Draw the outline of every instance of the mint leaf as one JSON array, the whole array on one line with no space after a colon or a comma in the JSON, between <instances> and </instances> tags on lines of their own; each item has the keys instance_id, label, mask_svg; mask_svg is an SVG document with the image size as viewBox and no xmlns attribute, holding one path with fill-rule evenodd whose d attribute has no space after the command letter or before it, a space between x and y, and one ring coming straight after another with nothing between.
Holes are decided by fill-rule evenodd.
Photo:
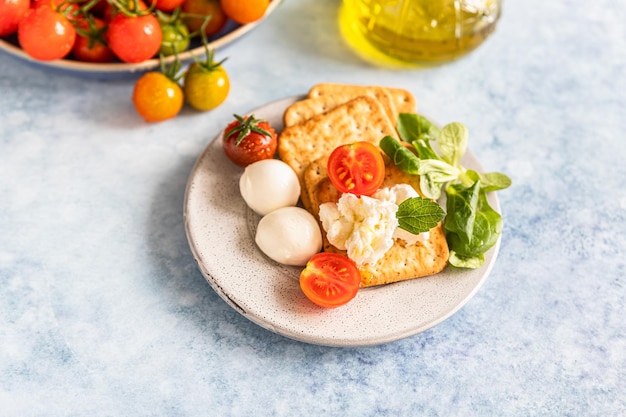
<instances>
[{"instance_id":1,"label":"mint leaf","mask_svg":"<svg viewBox=\"0 0 626 417\"><path fill-rule=\"evenodd\" d=\"M437 226L438 223L443 220L446 214L442 207L436 202L426 198L418 197L414 197L406 200L401 203L396 214L400 228L414 234L426 232Z\"/></svg>"}]
</instances>

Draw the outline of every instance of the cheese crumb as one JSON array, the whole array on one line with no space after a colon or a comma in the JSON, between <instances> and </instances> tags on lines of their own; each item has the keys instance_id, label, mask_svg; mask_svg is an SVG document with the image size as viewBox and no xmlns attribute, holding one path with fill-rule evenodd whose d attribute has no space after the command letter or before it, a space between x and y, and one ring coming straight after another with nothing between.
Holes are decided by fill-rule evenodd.
<instances>
[{"instance_id":1,"label":"cheese crumb","mask_svg":"<svg viewBox=\"0 0 626 417\"><path fill-rule=\"evenodd\" d=\"M377 262L393 245L393 234L398 225L396 214L398 206L391 202L365 196L358 197L350 193L344 193L337 203L325 203L321 205L319 214L324 229L327 233L327 238L332 245L341 250L346 250L348 257L358 265Z\"/></svg>"},{"instance_id":2,"label":"cheese crumb","mask_svg":"<svg viewBox=\"0 0 626 417\"><path fill-rule=\"evenodd\" d=\"M323 227L327 234L328 241L339 250L346 250L348 257L358 265L375 264L394 244L394 239L402 239L409 245L428 239L428 232L416 235L399 228L396 215L399 205L407 199L420 196L409 184L398 184L391 187L380 189L370 197L366 196L359 197L350 193L344 193L337 203L325 203L320 205L319 216Z\"/></svg>"}]
</instances>

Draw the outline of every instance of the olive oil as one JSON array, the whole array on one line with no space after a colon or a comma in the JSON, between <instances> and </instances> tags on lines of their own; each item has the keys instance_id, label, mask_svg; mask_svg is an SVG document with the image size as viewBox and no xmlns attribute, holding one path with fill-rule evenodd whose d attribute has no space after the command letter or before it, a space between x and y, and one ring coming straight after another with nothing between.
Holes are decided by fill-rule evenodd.
<instances>
[{"instance_id":1,"label":"olive oil","mask_svg":"<svg viewBox=\"0 0 626 417\"><path fill-rule=\"evenodd\" d=\"M463 56L476 48L493 32L500 14L501 5L500 0L344 0L339 15L341 32L349 45L366 60L379 64L390 66L423 66L434 65L450 61Z\"/></svg>"}]
</instances>

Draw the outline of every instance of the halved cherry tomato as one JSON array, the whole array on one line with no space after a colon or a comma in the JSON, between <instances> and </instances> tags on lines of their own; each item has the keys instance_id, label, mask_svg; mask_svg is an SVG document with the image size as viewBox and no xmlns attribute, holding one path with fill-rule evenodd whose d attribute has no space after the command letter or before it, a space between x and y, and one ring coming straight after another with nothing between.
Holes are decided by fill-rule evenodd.
<instances>
[{"instance_id":1,"label":"halved cherry tomato","mask_svg":"<svg viewBox=\"0 0 626 417\"><path fill-rule=\"evenodd\" d=\"M358 268L354 262L344 255L327 252L323 252L313 255L300 275L300 286L306 297L314 303L322 307L333 308L344 305L354 298L358 292L361 280L361 276Z\"/></svg>"},{"instance_id":2,"label":"halved cherry tomato","mask_svg":"<svg viewBox=\"0 0 626 417\"><path fill-rule=\"evenodd\" d=\"M253 22L262 18L269 4L269 0L220 0L221 7L229 18L238 23L244 24Z\"/></svg>"},{"instance_id":3,"label":"halved cherry tomato","mask_svg":"<svg viewBox=\"0 0 626 417\"><path fill-rule=\"evenodd\" d=\"M385 176L385 165L381 152L376 145L367 142L356 142L351 144L341 145L334 150L329 157L327 165L329 178L334 186L342 193L352 193L358 196L365 195L372 195L381 185Z\"/></svg>"},{"instance_id":4,"label":"halved cherry tomato","mask_svg":"<svg viewBox=\"0 0 626 417\"><path fill-rule=\"evenodd\" d=\"M36 59L46 61L62 58L69 54L75 41L76 35L75 29L69 20L61 13L57 11L47 4L43 4L36 8L31 8L21 20L18 27L18 41L21 47L27 54Z\"/></svg>"},{"instance_id":5,"label":"halved cherry tomato","mask_svg":"<svg viewBox=\"0 0 626 417\"><path fill-rule=\"evenodd\" d=\"M3 36L11 34L17 31L18 25L29 9L30 5L30 0L0 0L0 36Z\"/></svg>"},{"instance_id":6,"label":"halved cherry tomato","mask_svg":"<svg viewBox=\"0 0 626 417\"><path fill-rule=\"evenodd\" d=\"M223 141L223 149L231 161L240 166L244 167L254 162L264 159L270 159L274 156L277 145L277 136L275 131L267 121L255 118L254 115L244 117L237 115L233 115L236 119L227 126L224 132Z\"/></svg>"}]
</instances>

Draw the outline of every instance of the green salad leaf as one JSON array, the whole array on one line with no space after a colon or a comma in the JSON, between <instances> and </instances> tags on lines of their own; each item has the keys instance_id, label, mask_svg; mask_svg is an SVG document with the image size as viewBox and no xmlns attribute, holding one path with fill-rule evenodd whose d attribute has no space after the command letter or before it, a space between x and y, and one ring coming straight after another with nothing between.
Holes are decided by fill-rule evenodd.
<instances>
[{"instance_id":1,"label":"green salad leaf","mask_svg":"<svg viewBox=\"0 0 626 417\"><path fill-rule=\"evenodd\" d=\"M447 190L447 210L448 214L444 222L444 230L451 255L449 262L455 266L473 268L482 266L485 253L496 244L502 229L502 217L489 204L485 192L479 187L481 183L477 182L470 187L466 187L461 184L450 185Z\"/></svg>"},{"instance_id":2,"label":"green salad leaf","mask_svg":"<svg viewBox=\"0 0 626 417\"><path fill-rule=\"evenodd\" d=\"M418 175L420 160L416 155L394 138L390 136L386 136L381 139L379 145L381 148L391 159L398 168L407 173L414 175Z\"/></svg>"},{"instance_id":3,"label":"green salad leaf","mask_svg":"<svg viewBox=\"0 0 626 417\"><path fill-rule=\"evenodd\" d=\"M485 253L496 244L501 234L502 226L502 217L488 204L487 193L505 189L511 185L511 178L500 172L481 173L463 168L461 161L467 149L469 133L465 125L458 122L449 123L440 129L423 115L403 113L398 116L397 130L402 141L412 145L413 151L393 137L387 136L380 141L380 147L402 171L412 175L419 175L421 192L426 198L421 199L437 205L433 200L438 200L444 191L447 197L446 210L436 213L433 207L422 202L407 200L405 207L400 206L398 213L400 227L413 233L420 233L434 227L439 221L432 223L437 216L442 216L444 229L450 252L449 263L457 267L470 268L477 268L483 265ZM429 229L421 230L428 224L433 224ZM437 150L433 147L433 143L437 143Z\"/></svg>"}]
</instances>

